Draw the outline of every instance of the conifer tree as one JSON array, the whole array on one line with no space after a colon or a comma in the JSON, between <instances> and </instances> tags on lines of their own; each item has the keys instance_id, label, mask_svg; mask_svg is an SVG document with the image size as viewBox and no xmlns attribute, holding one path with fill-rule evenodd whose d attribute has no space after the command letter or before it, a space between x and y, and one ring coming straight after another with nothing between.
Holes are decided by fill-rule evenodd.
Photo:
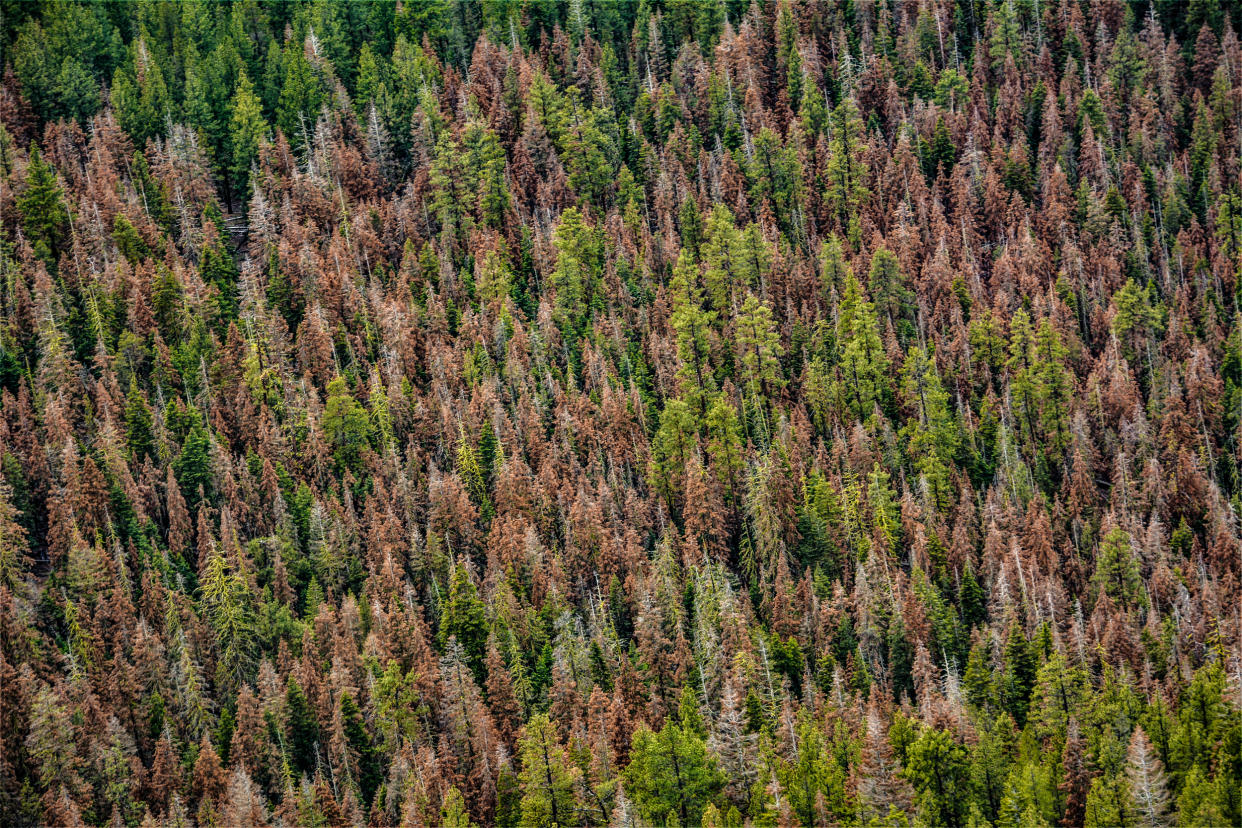
<instances>
[{"instance_id":1,"label":"conifer tree","mask_svg":"<svg viewBox=\"0 0 1242 828\"><path fill-rule=\"evenodd\" d=\"M946 731L928 728L909 746L905 764L906 775L916 789L919 809L928 823L950 826L962 826L966 824L969 800L969 773L966 750Z\"/></svg>"},{"instance_id":2,"label":"conifer tree","mask_svg":"<svg viewBox=\"0 0 1242 828\"><path fill-rule=\"evenodd\" d=\"M80 764L74 740L74 725L60 698L51 688L43 687L34 696L29 713L29 731L24 744L33 761L39 784L45 789L54 791L63 787L74 794L82 783L77 771Z\"/></svg>"},{"instance_id":3,"label":"conifer tree","mask_svg":"<svg viewBox=\"0 0 1242 828\"><path fill-rule=\"evenodd\" d=\"M68 236L70 219L62 191L53 168L45 162L37 146L31 150L25 187L17 196L17 206L22 218L22 228L37 257L42 260L51 268L55 268L56 258Z\"/></svg>"},{"instance_id":4,"label":"conifer tree","mask_svg":"<svg viewBox=\"0 0 1242 828\"><path fill-rule=\"evenodd\" d=\"M745 257L742 248L741 234L737 230L733 214L723 205L717 205L707 217L705 225L705 240L701 248L701 258L705 265L704 278L712 308L719 314L728 314L732 312L737 291L752 287L752 283L746 280L750 270L744 263Z\"/></svg>"},{"instance_id":5,"label":"conifer tree","mask_svg":"<svg viewBox=\"0 0 1242 828\"><path fill-rule=\"evenodd\" d=\"M1104 828L1104 826L1116 826L1123 828L1136 825L1136 813L1130 799L1127 783L1124 777L1111 773L1095 777L1091 782L1090 789L1087 795L1083 824L1089 828Z\"/></svg>"},{"instance_id":6,"label":"conifer tree","mask_svg":"<svg viewBox=\"0 0 1242 828\"><path fill-rule=\"evenodd\" d=\"M463 428L459 433L456 457L457 470L462 479L471 498L479 509L480 515L485 522L491 519L494 512L488 493L482 465L477 450L467 440Z\"/></svg>"},{"instance_id":7,"label":"conifer tree","mask_svg":"<svg viewBox=\"0 0 1242 828\"><path fill-rule=\"evenodd\" d=\"M470 820L465 801L460 791L455 787L450 787L447 793L444 797L440 815L442 828L477 828L476 824Z\"/></svg>"},{"instance_id":8,"label":"conifer tree","mask_svg":"<svg viewBox=\"0 0 1242 828\"><path fill-rule=\"evenodd\" d=\"M1198 765L1193 765L1186 775L1177 802L1177 810L1176 821L1179 826L1207 826L1228 824L1228 820L1224 815L1219 804L1218 786L1211 783L1205 773Z\"/></svg>"},{"instance_id":9,"label":"conifer tree","mask_svg":"<svg viewBox=\"0 0 1242 828\"><path fill-rule=\"evenodd\" d=\"M574 207L564 212L554 234L554 239L557 252L556 266L549 280L555 291L555 305L557 321L567 339L572 343L576 343L585 326L595 295L601 244L597 231L585 222L581 213Z\"/></svg>"},{"instance_id":10,"label":"conifer tree","mask_svg":"<svg viewBox=\"0 0 1242 828\"><path fill-rule=\"evenodd\" d=\"M520 777L524 792L521 802L521 825L533 828L556 828L581 824L574 792L581 772L570 763L557 734L557 726L543 714L536 714L527 723L519 740L519 754L522 766Z\"/></svg>"},{"instance_id":11,"label":"conifer tree","mask_svg":"<svg viewBox=\"0 0 1242 828\"><path fill-rule=\"evenodd\" d=\"M116 113L118 121L139 148L145 147L148 140L161 134L171 101L163 70L153 54L145 38L139 37L132 43L130 60L133 64L117 71L113 78L110 96L110 101Z\"/></svg>"},{"instance_id":12,"label":"conifer tree","mask_svg":"<svg viewBox=\"0 0 1242 828\"><path fill-rule=\"evenodd\" d=\"M323 431L333 450L334 456L341 469L358 469L362 459L362 453L369 446L370 432L370 421L365 409L351 394L343 377L338 376L329 383L327 390L328 396L324 409L322 424Z\"/></svg>"},{"instance_id":13,"label":"conifer tree","mask_svg":"<svg viewBox=\"0 0 1242 828\"><path fill-rule=\"evenodd\" d=\"M869 417L875 405L882 402L887 381L888 361L879 333L874 308L865 298L857 281L851 274L847 275L838 315L837 336L841 352L840 363L842 388L841 395L849 404L855 416L861 419Z\"/></svg>"},{"instance_id":14,"label":"conifer tree","mask_svg":"<svg viewBox=\"0 0 1242 828\"><path fill-rule=\"evenodd\" d=\"M698 414L700 422L706 418L708 399L715 385L711 362L711 343L709 335L716 320L716 312L702 308L697 269L684 249L674 269L674 274L670 286L674 308L669 321L677 335L678 356L681 361L678 377L682 397Z\"/></svg>"},{"instance_id":15,"label":"conifer tree","mask_svg":"<svg viewBox=\"0 0 1242 828\"><path fill-rule=\"evenodd\" d=\"M302 147L309 136L308 132L318 117L320 108L324 101L324 91L306 57L304 44L296 38L291 38L286 44L282 54L283 79L280 83L279 99L276 106L276 122L294 147Z\"/></svg>"},{"instance_id":16,"label":"conifer tree","mask_svg":"<svg viewBox=\"0 0 1242 828\"><path fill-rule=\"evenodd\" d=\"M482 676L488 630L486 611L475 586L465 568L458 565L453 567L450 577L447 600L444 607L439 633L440 642L444 644L454 638L462 649L467 664L477 677Z\"/></svg>"},{"instance_id":17,"label":"conifer tree","mask_svg":"<svg viewBox=\"0 0 1242 828\"><path fill-rule=\"evenodd\" d=\"M825 294L830 295L834 292L839 293L845 289L847 280L852 274L852 270L846 260L841 240L836 234L832 234L822 244L819 257L820 277Z\"/></svg>"},{"instance_id":18,"label":"conifer tree","mask_svg":"<svg viewBox=\"0 0 1242 828\"><path fill-rule=\"evenodd\" d=\"M873 819L886 817L893 808L903 813L910 810L913 798L913 790L902 776L878 710L873 701L868 707L865 723L866 730L857 768L858 778L859 816L869 822Z\"/></svg>"},{"instance_id":19,"label":"conifer tree","mask_svg":"<svg viewBox=\"0 0 1242 828\"><path fill-rule=\"evenodd\" d=\"M218 682L237 689L248 679L254 666L256 629L255 602L245 573L241 571L218 550L214 550L207 560L200 564L200 593L205 613L216 635L219 653L217 669Z\"/></svg>"},{"instance_id":20,"label":"conifer tree","mask_svg":"<svg viewBox=\"0 0 1242 828\"><path fill-rule=\"evenodd\" d=\"M1144 289L1131 278L1112 298L1117 309L1112 322L1112 331L1124 345L1127 359L1146 361L1149 373L1153 369L1149 338L1157 332L1162 323L1162 315L1158 306L1152 303L1151 287Z\"/></svg>"},{"instance_id":21,"label":"conifer tree","mask_svg":"<svg viewBox=\"0 0 1242 828\"><path fill-rule=\"evenodd\" d=\"M133 462L140 463L146 456L154 460L157 455L153 430L154 424L151 410L137 386L136 378L131 378L130 386L126 398L125 415L126 439Z\"/></svg>"},{"instance_id":22,"label":"conifer tree","mask_svg":"<svg viewBox=\"0 0 1242 828\"><path fill-rule=\"evenodd\" d=\"M643 727L635 732L630 754L630 763L623 773L626 791L644 818L656 822L670 822L675 819L681 825L699 824L703 810L723 785L724 779L713 756L707 752L704 741L694 732L667 721L658 733Z\"/></svg>"},{"instance_id":23,"label":"conifer tree","mask_svg":"<svg viewBox=\"0 0 1242 828\"><path fill-rule=\"evenodd\" d=\"M760 395L763 400L771 401L771 394L784 385L784 381L779 360L783 353L779 335L774 326L771 309L753 294L748 294L736 318L738 356L742 367L741 377L751 395Z\"/></svg>"},{"instance_id":24,"label":"conifer tree","mask_svg":"<svg viewBox=\"0 0 1242 828\"><path fill-rule=\"evenodd\" d=\"M466 242L474 222L472 213L468 209L471 204L476 170L469 168L460 144L447 132L441 136L437 145L430 175L436 194L433 203L442 230L451 243L460 248Z\"/></svg>"},{"instance_id":25,"label":"conifer tree","mask_svg":"<svg viewBox=\"0 0 1242 828\"><path fill-rule=\"evenodd\" d=\"M681 478L697 447L697 430L692 409L685 401L678 399L669 399L661 413L659 427L652 441L651 454L651 477L653 484L670 503L681 493Z\"/></svg>"},{"instance_id":26,"label":"conifer tree","mask_svg":"<svg viewBox=\"0 0 1242 828\"><path fill-rule=\"evenodd\" d=\"M1009 392L1016 417L1023 433L1031 440L1035 440L1035 430L1038 414L1039 391L1037 371L1038 359L1035 353L1034 335L1031 329L1029 317L1024 310L1018 309L1011 318L1009 353L1006 368L1009 374Z\"/></svg>"},{"instance_id":27,"label":"conifer tree","mask_svg":"<svg viewBox=\"0 0 1242 828\"><path fill-rule=\"evenodd\" d=\"M1124 609L1143 606L1144 602L1141 577L1137 561L1132 552L1130 535L1119 527L1115 527L1101 540L1093 582L1099 592L1108 595L1120 603Z\"/></svg>"},{"instance_id":28,"label":"conifer tree","mask_svg":"<svg viewBox=\"0 0 1242 828\"><path fill-rule=\"evenodd\" d=\"M192 507L200 503L200 494L210 496L212 492L213 477L210 465L210 444L207 431L195 420L183 444L181 452L172 465L183 496L187 504Z\"/></svg>"},{"instance_id":29,"label":"conifer tree","mask_svg":"<svg viewBox=\"0 0 1242 828\"><path fill-rule=\"evenodd\" d=\"M1126 773L1131 795L1135 803L1139 824L1145 826L1157 826L1166 824L1170 804L1169 799L1168 782L1163 765L1142 728L1136 727L1131 737L1127 753Z\"/></svg>"},{"instance_id":30,"label":"conifer tree","mask_svg":"<svg viewBox=\"0 0 1242 828\"><path fill-rule=\"evenodd\" d=\"M896 256L886 247L878 247L872 257L868 278L869 291L875 305L876 312L887 321L897 332L901 341L907 341L913 336L913 325L910 317L909 308L913 301L913 293L905 286L905 280Z\"/></svg>"},{"instance_id":31,"label":"conifer tree","mask_svg":"<svg viewBox=\"0 0 1242 828\"><path fill-rule=\"evenodd\" d=\"M844 233L853 243L858 244L860 233L858 214L870 195L864 183L868 171L863 155L864 126L856 104L852 98L846 96L833 110L830 119L831 138L829 144L829 155L826 173L826 198L836 217L839 232Z\"/></svg>"},{"instance_id":32,"label":"conifer tree","mask_svg":"<svg viewBox=\"0 0 1242 828\"><path fill-rule=\"evenodd\" d=\"M253 85L243 70L238 80L232 104L232 112L230 128L232 167L232 175L241 196L246 197L243 183L249 180L251 168L257 157L260 143L266 137L267 125L263 115L261 102L255 92Z\"/></svg>"},{"instance_id":33,"label":"conifer tree","mask_svg":"<svg viewBox=\"0 0 1242 828\"><path fill-rule=\"evenodd\" d=\"M803 825L812 825L823 821L825 817L843 815L846 811L846 789L844 772L830 752L830 745L819 726L804 716L795 725L796 746L794 760L780 762L777 776L795 814Z\"/></svg>"},{"instance_id":34,"label":"conifer tree","mask_svg":"<svg viewBox=\"0 0 1242 828\"><path fill-rule=\"evenodd\" d=\"M1019 726L1024 725L1027 717L1030 695L1035 685L1038 663L1030 642L1016 621L1010 625L1005 646L1005 671L1002 681L1002 691L1004 704Z\"/></svg>"},{"instance_id":35,"label":"conifer tree","mask_svg":"<svg viewBox=\"0 0 1242 828\"><path fill-rule=\"evenodd\" d=\"M313 774L319 759L319 728L304 692L296 680L291 678L285 696L285 739L284 748L287 752L286 759L296 771L306 774Z\"/></svg>"},{"instance_id":36,"label":"conifer tree","mask_svg":"<svg viewBox=\"0 0 1242 828\"><path fill-rule=\"evenodd\" d=\"M1040 419L1043 429L1043 437L1055 457L1070 443L1069 413L1073 388L1065 363L1067 352L1057 331L1049 319L1043 319L1036 332L1034 348L1038 357L1039 375Z\"/></svg>"},{"instance_id":37,"label":"conifer tree","mask_svg":"<svg viewBox=\"0 0 1242 828\"><path fill-rule=\"evenodd\" d=\"M340 702L340 709L344 733L354 764L354 770L364 804L370 803L382 779L379 757L363 721L361 712L349 693L343 693Z\"/></svg>"},{"instance_id":38,"label":"conifer tree","mask_svg":"<svg viewBox=\"0 0 1242 828\"><path fill-rule=\"evenodd\" d=\"M21 586L27 570L31 563L26 529L18 521L19 514L13 502L13 490L7 481L0 477L0 585L15 593L22 592Z\"/></svg>"},{"instance_id":39,"label":"conifer tree","mask_svg":"<svg viewBox=\"0 0 1242 828\"><path fill-rule=\"evenodd\" d=\"M903 429L903 435L907 440L907 449L931 493L931 500L940 509L947 509L952 503L948 471L954 461L959 436L948 405L948 396L943 389L934 363L923 348L913 347L908 354L902 373L902 393L907 405L917 412L917 418L912 418Z\"/></svg>"}]
</instances>

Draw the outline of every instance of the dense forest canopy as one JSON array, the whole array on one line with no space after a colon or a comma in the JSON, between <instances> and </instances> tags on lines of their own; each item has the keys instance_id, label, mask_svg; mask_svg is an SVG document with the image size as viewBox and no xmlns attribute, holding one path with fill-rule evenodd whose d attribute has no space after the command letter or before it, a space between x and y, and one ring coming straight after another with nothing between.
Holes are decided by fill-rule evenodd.
<instances>
[{"instance_id":1,"label":"dense forest canopy","mask_svg":"<svg viewBox=\"0 0 1242 828\"><path fill-rule=\"evenodd\" d=\"M1242 43L1242 6L1210 0L840 0L645 0L353 2L2 2L0 78L0 823L7 825L646 825L1209 826L1242 824Z\"/></svg>"}]
</instances>

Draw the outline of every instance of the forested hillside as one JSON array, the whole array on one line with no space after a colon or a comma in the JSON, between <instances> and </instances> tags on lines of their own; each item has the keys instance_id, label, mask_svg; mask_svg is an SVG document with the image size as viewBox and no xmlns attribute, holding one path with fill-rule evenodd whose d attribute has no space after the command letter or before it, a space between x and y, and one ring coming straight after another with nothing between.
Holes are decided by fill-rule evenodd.
<instances>
[{"instance_id":1,"label":"forested hillside","mask_svg":"<svg viewBox=\"0 0 1242 828\"><path fill-rule=\"evenodd\" d=\"M1213 826L1242 824L1242 9L1235 3L1048 0L782 0L68 3L2 1L0 42L0 825L897 826Z\"/></svg>"}]
</instances>

